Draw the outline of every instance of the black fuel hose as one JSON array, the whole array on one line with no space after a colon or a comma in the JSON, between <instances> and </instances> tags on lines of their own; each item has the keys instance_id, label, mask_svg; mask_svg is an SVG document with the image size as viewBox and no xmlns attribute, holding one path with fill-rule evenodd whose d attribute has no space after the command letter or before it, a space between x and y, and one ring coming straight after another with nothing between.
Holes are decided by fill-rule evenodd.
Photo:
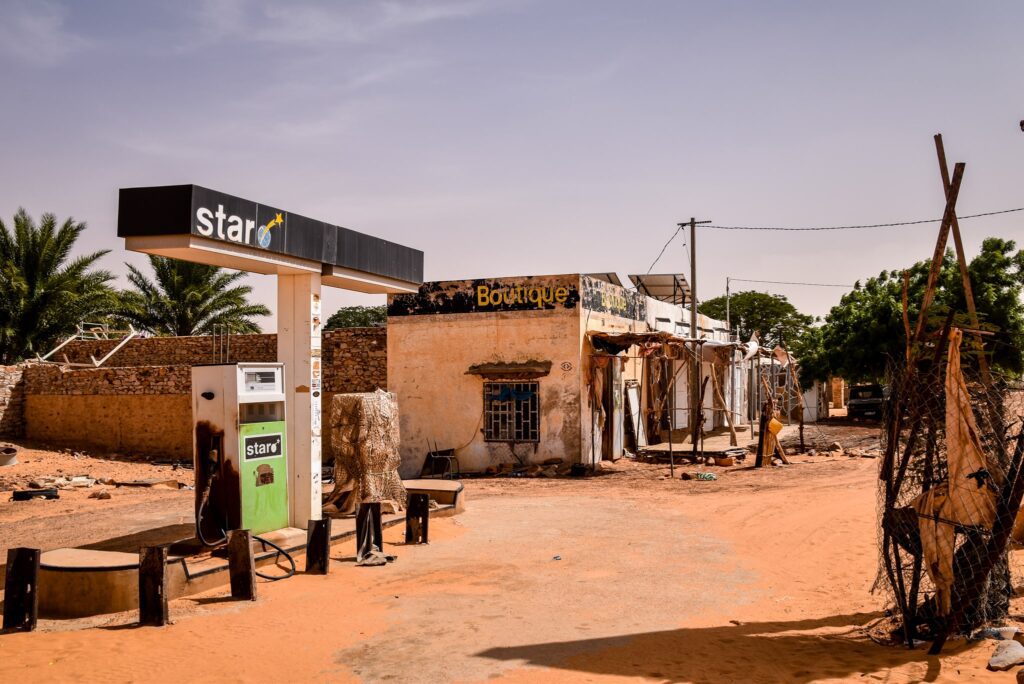
<instances>
[{"instance_id":1,"label":"black fuel hose","mask_svg":"<svg viewBox=\"0 0 1024 684\"><path fill-rule=\"evenodd\" d=\"M273 542L257 535L253 535L253 539L258 541L265 545L269 545L277 551L278 555L275 559L275 565L277 559L282 555L287 559L290 565L290 569L283 575L269 575L262 573L258 570L253 570L258 577L271 581L279 581L293 576L296 572L296 564L294 559L285 549Z\"/></svg>"},{"instance_id":2,"label":"black fuel hose","mask_svg":"<svg viewBox=\"0 0 1024 684\"><path fill-rule=\"evenodd\" d=\"M215 547L226 542L227 538L226 532L222 529L222 537L218 540L211 541L206 539L202 530L202 521L203 511L207 505L212 485L212 478L210 478L205 487L198 507L196 511L196 527L197 537L204 546L211 547Z\"/></svg>"},{"instance_id":3,"label":"black fuel hose","mask_svg":"<svg viewBox=\"0 0 1024 684\"><path fill-rule=\"evenodd\" d=\"M196 511L196 532L199 540L205 547L214 547L219 546L227 541L227 532L221 527L222 538L212 541L206 539L202 530L202 522L203 512L208 503L213 477L207 483ZM270 540L253 534L252 538L260 542L264 547L269 546L273 548L278 552L276 559L283 555L289 561L290 569L283 575L269 575L254 569L255 574L259 577L271 581L276 581L289 578L296 574L296 564L294 558L283 548Z\"/></svg>"}]
</instances>

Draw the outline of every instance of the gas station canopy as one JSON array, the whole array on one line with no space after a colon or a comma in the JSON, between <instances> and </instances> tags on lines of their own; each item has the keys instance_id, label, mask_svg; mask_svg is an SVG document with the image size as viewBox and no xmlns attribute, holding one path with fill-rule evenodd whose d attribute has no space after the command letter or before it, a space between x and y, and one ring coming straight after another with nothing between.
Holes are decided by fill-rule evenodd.
<instances>
[{"instance_id":1,"label":"gas station canopy","mask_svg":"<svg viewBox=\"0 0 1024 684\"><path fill-rule=\"evenodd\" d=\"M119 199L118 234L130 250L263 274L296 275L320 272L322 284L369 293L393 293L416 292L423 279L423 255L421 251L345 228L195 185L121 188Z\"/></svg>"}]
</instances>

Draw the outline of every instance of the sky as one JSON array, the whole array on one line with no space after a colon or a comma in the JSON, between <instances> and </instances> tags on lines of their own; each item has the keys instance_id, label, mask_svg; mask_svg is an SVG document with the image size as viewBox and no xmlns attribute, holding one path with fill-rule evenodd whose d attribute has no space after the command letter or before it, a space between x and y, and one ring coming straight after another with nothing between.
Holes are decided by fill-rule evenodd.
<instances>
[{"instance_id":1,"label":"sky","mask_svg":"<svg viewBox=\"0 0 1024 684\"><path fill-rule=\"evenodd\" d=\"M945 204L932 135L942 132L949 161L967 163L958 206L960 215L1024 207L1024 40L1024 4L1017 2L688 2L681 0L469 0L276 3L254 0L61 2L54 0L0 0L0 217L7 223L18 208L88 223L78 251L111 250L101 263L124 281L125 263L144 265L144 256L127 252L116 235L117 191L122 187L195 183L422 249L427 280L582 272L645 273L680 221L710 219L717 225L808 226L883 223L939 217ZM809 233L697 230L698 299L724 294L726 278L844 284L931 257L937 224L910 227ZM733 283L731 287L784 294L803 312L822 316L838 301L842 288ZM1024 212L962 222L968 257L988 235L1024 241ZM653 271L689 273L688 246L677 236ZM325 307L383 303L385 298L325 288ZM274 277L249 276L255 298L275 307Z\"/></svg>"}]
</instances>

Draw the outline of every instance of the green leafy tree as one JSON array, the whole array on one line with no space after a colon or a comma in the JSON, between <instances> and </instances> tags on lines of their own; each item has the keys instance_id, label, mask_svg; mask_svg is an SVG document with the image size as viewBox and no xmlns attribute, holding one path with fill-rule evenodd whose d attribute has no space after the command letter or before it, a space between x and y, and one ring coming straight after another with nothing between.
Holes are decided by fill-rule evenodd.
<instances>
[{"instance_id":1,"label":"green leafy tree","mask_svg":"<svg viewBox=\"0 0 1024 684\"><path fill-rule=\"evenodd\" d=\"M326 330L341 328L362 327L379 327L387 324L387 307L383 306L356 306L342 307L329 317L325 325Z\"/></svg>"},{"instance_id":2,"label":"green leafy tree","mask_svg":"<svg viewBox=\"0 0 1024 684\"><path fill-rule=\"evenodd\" d=\"M790 348L814 321L813 317L799 312L788 300L785 296L769 294L755 291L744 291L731 295L729 299L729 316L731 324L743 341L748 340L753 333L757 331L762 346L773 347L782 341ZM700 313L722 321L726 320L726 296L721 296L705 301L697 307Z\"/></svg>"},{"instance_id":3,"label":"green leafy tree","mask_svg":"<svg viewBox=\"0 0 1024 684\"><path fill-rule=\"evenodd\" d=\"M888 364L905 357L906 337L902 314L902 271L883 271L876 277L870 278L845 295L826 317L821 334L820 360L814 369L820 379L834 374L852 382L883 381ZM984 341L994 366L1005 372L1018 375L1024 370L1024 313L1020 302L1024 287L1024 251L1017 251L1014 241L988 237L982 244L981 251L968 265L978 314L982 326L997 333ZM940 326L952 309L956 325L968 325L966 301L958 266L952 251L946 250L933 303L929 311L929 330ZM909 267L908 307L911 326L916 325L930 265L927 260Z\"/></svg>"},{"instance_id":4,"label":"green leafy tree","mask_svg":"<svg viewBox=\"0 0 1024 684\"><path fill-rule=\"evenodd\" d=\"M93 268L108 251L98 251L72 258L72 248L87 226L70 218L59 224L52 213L43 214L40 222L36 223L22 208L14 216L12 228L0 221L0 363L8 364L47 351L60 339L75 332L77 325L84 320L103 317L114 307L114 294L109 284L113 277L109 272Z\"/></svg>"},{"instance_id":5,"label":"green leafy tree","mask_svg":"<svg viewBox=\"0 0 1024 684\"><path fill-rule=\"evenodd\" d=\"M136 267L129 265L128 279L132 289L121 292L118 316L138 329L160 336L185 336L211 334L217 325L228 326L232 333L260 333L260 326L252 319L271 313L265 305L249 303L252 287L236 284L246 275L241 272L231 272L217 267L150 255L149 260L156 280L151 280Z\"/></svg>"}]
</instances>

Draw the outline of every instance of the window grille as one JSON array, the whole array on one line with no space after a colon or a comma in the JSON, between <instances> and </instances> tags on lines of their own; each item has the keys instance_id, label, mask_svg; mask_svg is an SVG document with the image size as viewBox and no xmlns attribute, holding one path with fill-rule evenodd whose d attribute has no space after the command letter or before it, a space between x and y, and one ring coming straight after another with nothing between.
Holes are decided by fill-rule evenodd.
<instances>
[{"instance_id":1,"label":"window grille","mask_svg":"<svg viewBox=\"0 0 1024 684\"><path fill-rule=\"evenodd\" d=\"M485 441L539 442L539 382L485 382L483 387Z\"/></svg>"}]
</instances>

